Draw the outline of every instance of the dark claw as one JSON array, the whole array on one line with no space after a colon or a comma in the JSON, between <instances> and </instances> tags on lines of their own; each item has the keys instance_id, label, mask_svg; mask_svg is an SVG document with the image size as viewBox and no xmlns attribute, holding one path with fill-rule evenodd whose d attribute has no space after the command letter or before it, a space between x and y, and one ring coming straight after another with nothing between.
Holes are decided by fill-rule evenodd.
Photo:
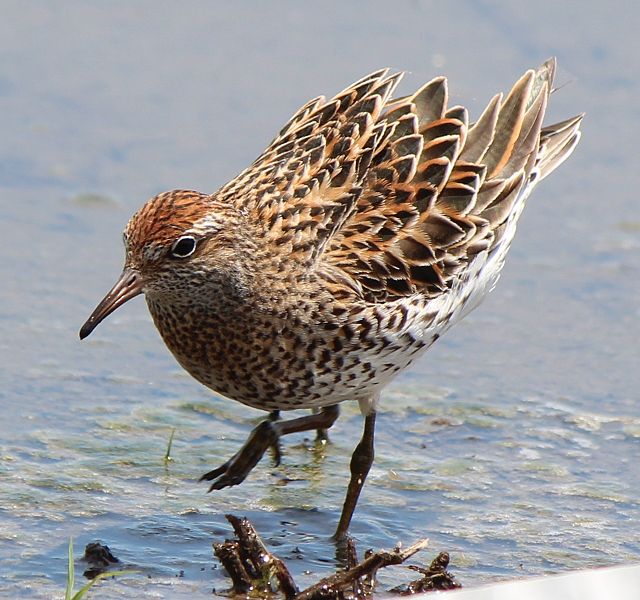
<instances>
[{"instance_id":1,"label":"dark claw","mask_svg":"<svg viewBox=\"0 0 640 600\"><path fill-rule=\"evenodd\" d=\"M275 425L272 421L267 420L262 422L254 429L241 449L228 461L219 467L202 475L199 481L212 481L209 492L237 485L243 481L263 456L266 450L270 447L274 449L276 463L279 464L280 458L280 451L278 441L279 435Z\"/></svg>"},{"instance_id":2,"label":"dark claw","mask_svg":"<svg viewBox=\"0 0 640 600\"><path fill-rule=\"evenodd\" d=\"M240 484L246 477L247 473L240 473L236 474L230 473L232 474L226 474L221 477L210 486L208 492L222 489L226 487L231 487Z\"/></svg>"},{"instance_id":3,"label":"dark claw","mask_svg":"<svg viewBox=\"0 0 640 600\"><path fill-rule=\"evenodd\" d=\"M269 414L269 418L256 426L241 449L229 460L219 467L202 475L199 481L212 481L209 491L216 490L236 485L242 482L261 459L266 451L271 447L276 467L281 463L281 451L279 441L280 436L314 429L325 430L333 425L339 414L338 405L332 405L324 408L312 415L284 421L279 421L279 411L275 410Z\"/></svg>"},{"instance_id":4,"label":"dark claw","mask_svg":"<svg viewBox=\"0 0 640 600\"><path fill-rule=\"evenodd\" d=\"M210 481L218 477L226 472L230 465L230 461L228 461L219 467L204 474L199 478L199 482L205 481Z\"/></svg>"}]
</instances>

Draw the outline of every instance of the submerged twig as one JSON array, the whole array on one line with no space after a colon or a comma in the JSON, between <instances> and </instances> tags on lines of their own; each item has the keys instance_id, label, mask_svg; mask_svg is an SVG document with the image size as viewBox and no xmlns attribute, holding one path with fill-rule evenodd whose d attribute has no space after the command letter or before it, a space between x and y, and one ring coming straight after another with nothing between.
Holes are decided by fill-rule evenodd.
<instances>
[{"instance_id":1,"label":"submerged twig","mask_svg":"<svg viewBox=\"0 0 640 600\"><path fill-rule=\"evenodd\" d=\"M446 552L440 552L427 569L411 565L407 568L420 572L423 576L422 578L415 580L406 585L392 589L391 592L399 593L402 595L410 595L423 592L436 591L441 591L461 588L462 586L447 569L449 562L449 554Z\"/></svg>"},{"instance_id":2,"label":"submerged twig","mask_svg":"<svg viewBox=\"0 0 640 600\"><path fill-rule=\"evenodd\" d=\"M252 587L252 578L247 572L240 557L239 542L234 540L226 540L225 542L213 545L215 554L222 564L231 578L233 583L233 589L238 593L247 593Z\"/></svg>"},{"instance_id":3,"label":"submerged twig","mask_svg":"<svg viewBox=\"0 0 640 600\"><path fill-rule=\"evenodd\" d=\"M424 539L410 546L404 550L396 549L392 552L386 551L375 552L363 561L347 571L336 573L322 579L297 595L295 600L315 600L328 597L327 590L335 590L336 598L338 592L347 585L366 576L374 576L379 569L392 565L400 564L428 545L428 540ZM335 597L331 593L329 597Z\"/></svg>"},{"instance_id":4,"label":"submerged twig","mask_svg":"<svg viewBox=\"0 0 640 600\"><path fill-rule=\"evenodd\" d=\"M233 541L228 540L221 544L214 544L215 553L229 574L234 584L234 592L245 593L253 588L262 589L266 592L271 591L271 586L273 579L277 583L277 587L285 596L287 600L295 597L298 592L295 582L283 561L268 551L252 525L246 518L239 518L232 515L226 515L227 519L231 524L238 539Z\"/></svg>"},{"instance_id":5,"label":"submerged twig","mask_svg":"<svg viewBox=\"0 0 640 600\"><path fill-rule=\"evenodd\" d=\"M283 594L286 600L319 600L351 598L357 600L370 598L375 584L375 575L379 569L393 565L399 565L428 545L428 540L422 540L404 549L397 548L392 551L366 551L364 560L359 562L353 541L349 537L345 547L346 569L326 577L299 592L294 579L283 561L268 550L252 525L246 518L239 518L232 515L226 515L234 530L237 539L214 545L214 552L232 578L234 592L244 594L250 591L267 594L279 591ZM443 574L448 563L448 555L442 552L428 569L414 568L433 580L439 575ZM420 587L417 582L413 582L401 590L402 594L411 593ZM419 589L450 589L445 587L429 587L425 584ZM442 556L446 556L446 561L442 567ZM435 564L440 565L439 570L435 569Z\"/></svg>"}]
</instances>

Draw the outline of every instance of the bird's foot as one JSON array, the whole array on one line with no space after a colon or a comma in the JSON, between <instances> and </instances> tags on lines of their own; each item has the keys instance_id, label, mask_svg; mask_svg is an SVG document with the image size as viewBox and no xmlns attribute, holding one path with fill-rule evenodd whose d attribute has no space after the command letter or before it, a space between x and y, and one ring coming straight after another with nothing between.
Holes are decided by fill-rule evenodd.
<instances>
[{"instance_id":1,"label":"bird's foot","mask_svg":"<svg viewBox=\"0 0 640 600\"><path fill-rule=\"evenodd\" d=\"M199 481L212 481L209 491L217 490L240 484L260 460L268 448L273 448L276 466L280 463L279 432L270 419L262 422L254 429L241 449L229 460L219 467L202 475Z\"/></svg>"}]
</instances>

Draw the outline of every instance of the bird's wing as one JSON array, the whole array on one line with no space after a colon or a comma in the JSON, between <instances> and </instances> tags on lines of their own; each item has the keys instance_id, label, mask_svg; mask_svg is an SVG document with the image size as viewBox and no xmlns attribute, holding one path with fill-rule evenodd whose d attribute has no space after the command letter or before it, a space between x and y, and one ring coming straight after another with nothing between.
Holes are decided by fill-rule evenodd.
<instances>
[{"instance_id":1,"label":"bird's wing","mask_svg":"<svg viewBox=\"0 0 640 600\"><path fill-rule=\"evenodd\" d=\"M552 58L535 71L529 70L517 81L506 98L495 96L477 121L469 126L466 108L447 106L447 84L444 78L434 79L409 97L387 104L381 111L368 112L383 135L367 146L368 169L360 185L363 192L353 195L354 208L343 213L344 222L332 237L321 259L319 270L339 290L349 281L350 293L355 290L368 302L384 302L419 293L433 298L450 288L476 255L486 250L489 256L501 243L508 224L519 216L524 200L532 186L558 166L571 153L579 138L580 116L542 129L542 123L553 80L555 62Z\"/></svg>"},{"instance_id":2,"label":"bird's wing","mask_svg":"<svg viewBox=\"0 0 640 600\"><path fill-rule=\"evenodd\" d=\"M299 110L251 166L216 193L217 197L234 203L251 217L265 239L263 243L270 244L277 252L311 266L323 252L328 242L352 215L363 188L363 181L377 149L385 145L395 126L381 117L393 91L401 77L401 73L389 75L387 68L375 72L356 82L327 102L321 97L310 101Z\"/></svg>"}]
</instances>

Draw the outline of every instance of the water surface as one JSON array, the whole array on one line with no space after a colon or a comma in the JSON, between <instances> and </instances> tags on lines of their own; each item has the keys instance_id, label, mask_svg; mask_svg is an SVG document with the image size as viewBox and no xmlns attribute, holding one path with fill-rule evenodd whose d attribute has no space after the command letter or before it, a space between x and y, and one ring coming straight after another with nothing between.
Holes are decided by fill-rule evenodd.
<instances>
[{"instance_id":1,"label":"water surface","mask_svg":"<svg viewBox=\"0 0 640 600\"><path fill-rule=\"evenodd\" d=\"M376 461L351 528L361 551L429 537L432 545L425 562L444 549L452 554L452 568L467 587L497 579L637 561L640 551L640 435L639 376L640 220L638 213L637 140L640 136L635 25L640 14L636 3L618 2L615 9L594 3L516 3L466 1L450 6L439 2L369 3L257 3L232 4L128 2L4 3L0 23L0 225L4 247L0 322L0 587L16 597L59 598L65 582L67 542L72 536L78 553L89 541L102 540L124 563L143 573L103 584L110 597L206 598L229 585L212 557L211 543L230 535L224 512L249 516L272 548L289 562L302 585L334 569L331 540L347 482L349 457L361 433L361 419L355 406L345 406L327 447L319 450L302 435L286 440L283 465L275 469L266 457L242 486L207 495L195 479L236 451L261 414L214 395L183 373L163 345L140 298L116 313L83 343L76 331L121 270L120 232L132 212L156 192L179 187L213 191L249 163L297 107L318 93L332 94L380 65L408 70L401 94L442 72L450 77L451 103L465 103L476 116L494 92L508 88L524 70L555 54L561 63L549 118L560 119L586 110L583 141L573 157L537 189L525 213L500 284L491 298L386 390L379 416ZM175 427L173 462L163 463L168 438ZM380 576L386 584L408 579L399 569Z\"/></svg>"}]
</instances>

